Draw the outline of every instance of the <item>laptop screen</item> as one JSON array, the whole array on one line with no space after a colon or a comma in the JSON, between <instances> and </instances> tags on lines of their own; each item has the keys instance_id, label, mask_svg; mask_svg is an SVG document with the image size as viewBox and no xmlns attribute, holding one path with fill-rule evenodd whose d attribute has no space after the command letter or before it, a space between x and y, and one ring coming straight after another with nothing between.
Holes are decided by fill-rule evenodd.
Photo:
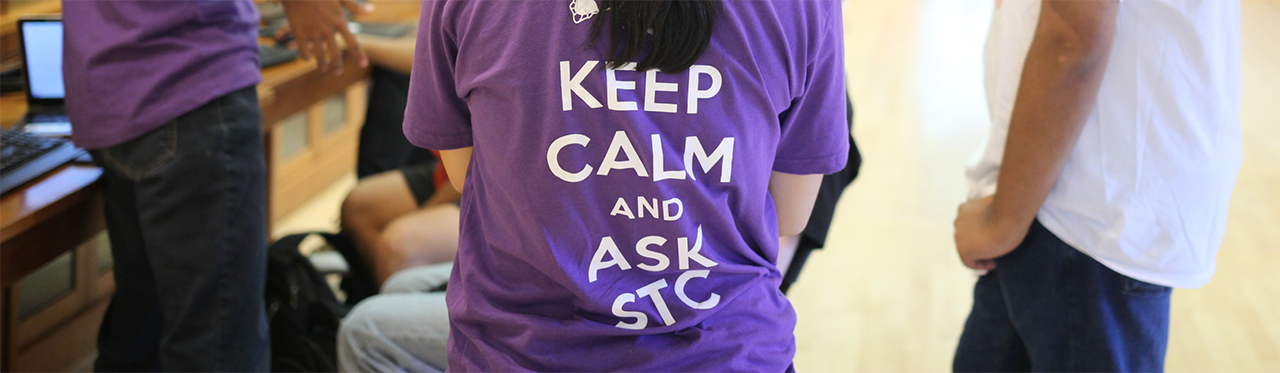
<instances>
[{"instance_id":1,"label":"laptop screen","mask_svg":"<svg viewBox=\"0 0 1280 373\"><path fill-rule=\"evenodd\" d=\"M62 72L63 27L61 21L32 21L22 23L22 42L24 49L26 74L28 74L28 88L33 99L62 99L66 96Z\"/></svg>"}]
</instances>

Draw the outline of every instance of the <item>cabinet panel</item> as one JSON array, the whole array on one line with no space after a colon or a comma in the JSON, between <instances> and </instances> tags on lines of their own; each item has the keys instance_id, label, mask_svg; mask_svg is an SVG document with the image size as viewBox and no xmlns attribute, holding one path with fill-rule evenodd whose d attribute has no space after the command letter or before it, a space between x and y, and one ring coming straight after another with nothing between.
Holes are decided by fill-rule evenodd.
<instances>
[{"instance_id":1,"label":"cabinet panel","mask_svg":"<svg viewBox=\"0 0 1280 373\"><path fill-rule=\"evenodd\" d=\"M66 252L44 266L20 280L16 286L16 293L19 294L16 304L18 311L18 319L23 320L74 290L76 277L75 273L74 252Z\"/></svg>"},{"instance_id":2,"label":"cabinet panel","mask_svg":"<svg viewBox=\"0 0 1280 373\"><path fill-rule=\"evenodd\" d=\"M10 367L10 330L12 329L9 324L11 310L9 298L12 291L8 288L0 289L0 317L4 317L0 321L0 371L6 372L11 371Z\"/></svg>"},{"instance_id":3,"label":"cabinet panel","mask_svg":"<svg viewBox=\"0 0 1280 373\"><path fill-rule=\"evenodd\" d=\"M11 371L16 372L90 371L96 354L96 341L98 328L109 303L101 302L64 323L57 329L11 354Z\"/></svg>"},{"instance_id":4,"label":"cabinet panel","mask_svg":"<svg viewBox=\"0 0 1280 373\"><path fill-rule=\"evenodd\" d=\"M288 117L276 126L276 135L278 151L273 154L279 155L277 161L286 162L299 156L310 147L309 117L307 112L303 111Z\"/></svg>"},{"instance_id":5,"label":"cabinet panel","mask_svg":"<svg viewBox=\"0 0 1280 373\"><path fill-rule=\"evenodd\" d=\"M322 107L322 115L324 131L323 132L326 136L331 135L336 131L341 129L345 126L352 124L348 119L347 110L347 100L345 95L341 95L328 98L321 103Z\"/></svg>"},{"instance_id":6,"label":"cabinet panel","mask_svg":"<svg viewBox=\"0 0 1280 373\"><path fill-rule=\"evenodd\" d=\"M103 231L92 239L92 246L81 253L83 266L78 272L86 284L88 302L93 303L109 301L114 292L113 262L108 232Z\"/></svg>"},{"instance_id":7,"label":"cabinet panel","mask_svg":"<svg viewBox=\"0 0 1280 373\"><path fill-rule=\"evenodd\" d=\"M71 250L61 255L40 269L24 277L7 291L5 309L5 349L9 371L63 371L90 368L96 349L96 338L102 315L109 301L113 286L108 235L103 230ZM108 265L98 259L104 254Z\"/></svg>"},{"instance_id":8,"label":"cabinet panel","mask_svg":"<svg viewBox=\"0 0 1280 373\"><path fill-rule=\"evenodd\" d=\"M367 99L366 83L362 82L351 86L341 94L322 99L302 112L293 116L305 115L309 140L305 147L299 150L284 149L286 140L281 136L296 136L282 133L284 126L277 126L271 136L277 138L271 142L275 148L269 150L268 154L275 154L270 171L270 221L276 221L286 216L344 176L354 172L355 168L359 134ZM286 152L294 152L293 156L285 157Z\"/></svg>"}]
</instances>

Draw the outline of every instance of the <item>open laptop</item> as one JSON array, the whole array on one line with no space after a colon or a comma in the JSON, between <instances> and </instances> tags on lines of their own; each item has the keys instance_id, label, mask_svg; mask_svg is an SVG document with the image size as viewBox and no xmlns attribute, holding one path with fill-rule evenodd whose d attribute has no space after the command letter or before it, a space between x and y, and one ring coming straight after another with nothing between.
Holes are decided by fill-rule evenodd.
<instances>
[{"instance_id":1,"label":"open laptop","mask_svg":"<svg viewBox=\"0 0 1280 373\"><path fill-rule=\"evenodd\" d=\"M53 135L68 136L71 130L64 103L65 93L62 70L62 52L63 30L61 18L29 18L19 20L19 34L24 66L22 74L26 88L28 112L14 128L20 128L29 133L40 135Z\"/></svg>"},{"instance_id":2,"label":"open laptop","mask_svg":"<svg viewBox=\"0 0 1280 373\"><path fill-rule=\"evenodd\" d=\"M62 24L59 18L40 18L36 19L23 19L19 21L20 48L23 55L23 78L27 88L28 113L11 128L0 131L0 193L5 193L56 168L82 155L83 151L74 147L69 140L59 137L70 135L71 130L64 103L65 91L62 74Z\"/></svg>"}]
</instances>

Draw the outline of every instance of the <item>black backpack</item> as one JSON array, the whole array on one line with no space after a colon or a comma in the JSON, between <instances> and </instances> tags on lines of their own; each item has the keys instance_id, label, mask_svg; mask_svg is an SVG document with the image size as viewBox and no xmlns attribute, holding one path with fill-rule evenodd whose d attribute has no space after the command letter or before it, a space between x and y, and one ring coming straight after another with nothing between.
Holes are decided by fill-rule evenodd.
<instances>
[{"instance_id":1,"label":"black backpack","mask_svg":"<svg viewBox=\"0 0 1280 373\"><path fill-rule=\"evenodd\" d=\"M323 276L298 249L299 244L312 233L285 236L269 246L265 301L271 339L271 371L276 372L337 372L336 340L341 320L348 310L347 306L339 302ZM336 241L344 238L332 234L318 233L327 240Z\"/></svg>"}]
</instances>

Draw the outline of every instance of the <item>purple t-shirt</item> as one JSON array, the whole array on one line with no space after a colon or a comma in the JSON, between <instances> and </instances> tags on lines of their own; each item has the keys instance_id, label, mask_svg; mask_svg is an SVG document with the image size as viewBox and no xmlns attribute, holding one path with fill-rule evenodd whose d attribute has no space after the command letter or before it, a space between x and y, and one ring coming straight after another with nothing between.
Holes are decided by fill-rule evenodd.
<instances>
[{"instance_id":1,"label":"purple t-shirt","mask_svg":"<svg viewBox=\"0 0 1280 373\"><path fill-rule=\"evenodd\" d=\"M842 169L848 153L840 8L838 1L726 1L708 50L690 70L677 74L604 69L603 42L586 51L592 0L520 1L444 1L424 3L405 125L406 136L417 145L438 150L475 146L462 200L460 247L446 296L450 315L449 369L461 371L784 371L794 357L794 311L779 289L777 213L766 187L772 171L799 174L826 174Z\"/></svg>"},{"instance_id":2,"label":"purple t-shirt","mask_svg":"<svg viewBox=\"0 0 1280 373\"><path fill-rule=\"evenodd\" d=\"M261 81L256 36L258 19L256 7L251 0L167 1L141 0L114 0L110 1L63 1L64 55L63 66L66 88L66 104L73 126L73 141L80 147L93 149L114 146L151 131L216 98Z\"/></svg>"}]
</instances>

